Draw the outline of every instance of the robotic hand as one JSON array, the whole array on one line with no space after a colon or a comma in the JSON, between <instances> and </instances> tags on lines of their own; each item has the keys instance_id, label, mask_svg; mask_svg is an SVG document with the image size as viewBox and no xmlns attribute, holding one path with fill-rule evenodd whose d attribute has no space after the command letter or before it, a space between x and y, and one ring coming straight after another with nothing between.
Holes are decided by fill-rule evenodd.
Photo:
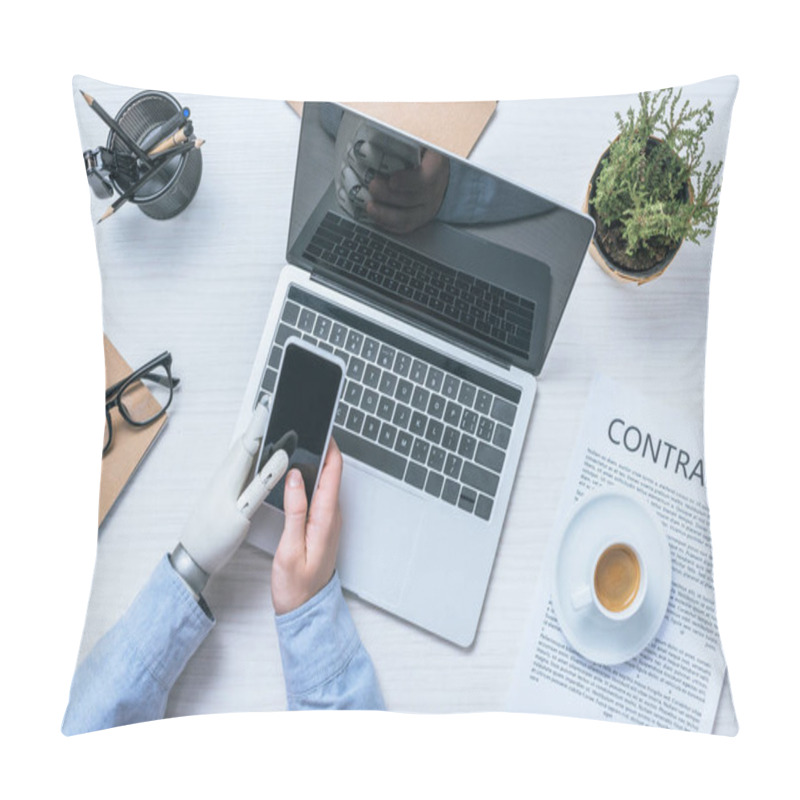
<instances>
[{"instance_id":1,"label":"robotic hand","mask_svg":"<svg viewBox=\"0 0 800 800\"><path fill-rule=\"evenodd\" d=\"M170 562L198 598L209 579L227 562L245 539L254 513L287 470L289 459L296 443L296 435L290 433L277 442L267 463L249 485L243 489L246 480L252 469L268 420L268 408L265 402L259 402L245 432L234 444L191 514L182 534L180 542L170 556Z\"/></svg>"}]
</instances>

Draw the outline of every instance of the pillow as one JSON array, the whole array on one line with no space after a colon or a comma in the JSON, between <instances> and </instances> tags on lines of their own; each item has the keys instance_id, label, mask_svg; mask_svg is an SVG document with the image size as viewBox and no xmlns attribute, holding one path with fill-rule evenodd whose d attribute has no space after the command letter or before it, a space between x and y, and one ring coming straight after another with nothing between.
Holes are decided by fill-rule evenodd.
<instances>
[{"instance_id":1,"label":"pillow","mask_svg":"<svg viewBox=\"0 0 800 800\"><path fill-rule=\"evenodd\" d=\"M369 104L361 109L587 215L596 228L544 366L475 642L465 650L341 589L339 569L295 608L276 615L270 596L273 557L249 542L210 556L202 544L175 549L186 538L229 518L202 519L226 456L240 445L237 413L253 407L247 388L286 252L300 121L298 104L136 90L75 76L74 93L102 281L106 368L109 445L103 457L97 559L93 586L64 731L70 733L167 716L294 707L374 707L417 712L534 711L732 735L737 728L716 621L702 431L704 362L709 278L719 187L737 78L727 77L647 95L463 104ZM494 420L482 457L494 458L501 424Z\"/></svg>"}]
</instances>

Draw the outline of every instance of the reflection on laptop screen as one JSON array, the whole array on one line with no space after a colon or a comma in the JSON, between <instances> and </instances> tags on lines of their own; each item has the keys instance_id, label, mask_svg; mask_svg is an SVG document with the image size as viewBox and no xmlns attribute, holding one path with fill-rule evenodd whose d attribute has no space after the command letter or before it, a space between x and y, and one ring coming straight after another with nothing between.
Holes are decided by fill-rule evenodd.
<instances>
[{"instance_id":1,"label":"reflection on laptop screen","mask_svg":"<svg viewBox=\"0 0 800 800\"><path fill-rule=\"evenodd\" d=\"M584 257L593 228L590 219L549 199L508 182L467 162L333 103L304 103L288 248L289 260L355 291L394 314L405 316L496 358L539 374Z\"/></svg>"}]
</instances>

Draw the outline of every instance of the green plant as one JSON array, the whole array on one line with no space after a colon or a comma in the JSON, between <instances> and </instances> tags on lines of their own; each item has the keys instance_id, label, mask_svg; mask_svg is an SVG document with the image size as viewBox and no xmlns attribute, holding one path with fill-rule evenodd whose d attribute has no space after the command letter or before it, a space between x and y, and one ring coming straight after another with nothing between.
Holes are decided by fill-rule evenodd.
<instances>
[{"instance_id":1,"label":"green plant","mask_svg":"<svg viewBox=\"0 0 800 800\"><path fill-rule=\"evenodd\" d=\"M718 179L723 163L701 165L705 150L704 135L715 118L709 101L699 108L691 108L688 100L681 104L681 91L670 88L653 93L640 93L638 114L631 107L624 116L615 114L620 135L611 143L607 156L602 161L589 204L598 224L598 238L609 256L623 252L629 257L620 265L633 269L644 269L660 261L685 238L694 243L709 235L716 219L720 187Z\"/></svg>"}]
</instances>

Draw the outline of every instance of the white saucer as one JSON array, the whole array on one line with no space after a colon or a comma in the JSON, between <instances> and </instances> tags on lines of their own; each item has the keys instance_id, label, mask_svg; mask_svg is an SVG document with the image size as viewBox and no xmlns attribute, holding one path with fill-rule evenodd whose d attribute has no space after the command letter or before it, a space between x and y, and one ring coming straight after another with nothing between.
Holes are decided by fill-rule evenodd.
<instances>
[{"instance_id":1,"label":"white saucer","mask_svg":"<svg viewBox=\"0 0 800 800\"><path fill-rule=\"evenodd\" d=\"M632 492L615 489L593 493L579 502L566 523L557 550L554 567L552 596L555 612L565 636L575 650L589 660L604 665L620 664L638 655L650 642L658 631L667 609L671 589L672 569L668 539L660 522L645 501ZM647 593L641 607L627 621L608 620L592 603L576 611L572 602L573 593L589 583L594 559L610 532L616 531L635 547L645 565L648 577Z\"/></svg>"}]
</instances>

